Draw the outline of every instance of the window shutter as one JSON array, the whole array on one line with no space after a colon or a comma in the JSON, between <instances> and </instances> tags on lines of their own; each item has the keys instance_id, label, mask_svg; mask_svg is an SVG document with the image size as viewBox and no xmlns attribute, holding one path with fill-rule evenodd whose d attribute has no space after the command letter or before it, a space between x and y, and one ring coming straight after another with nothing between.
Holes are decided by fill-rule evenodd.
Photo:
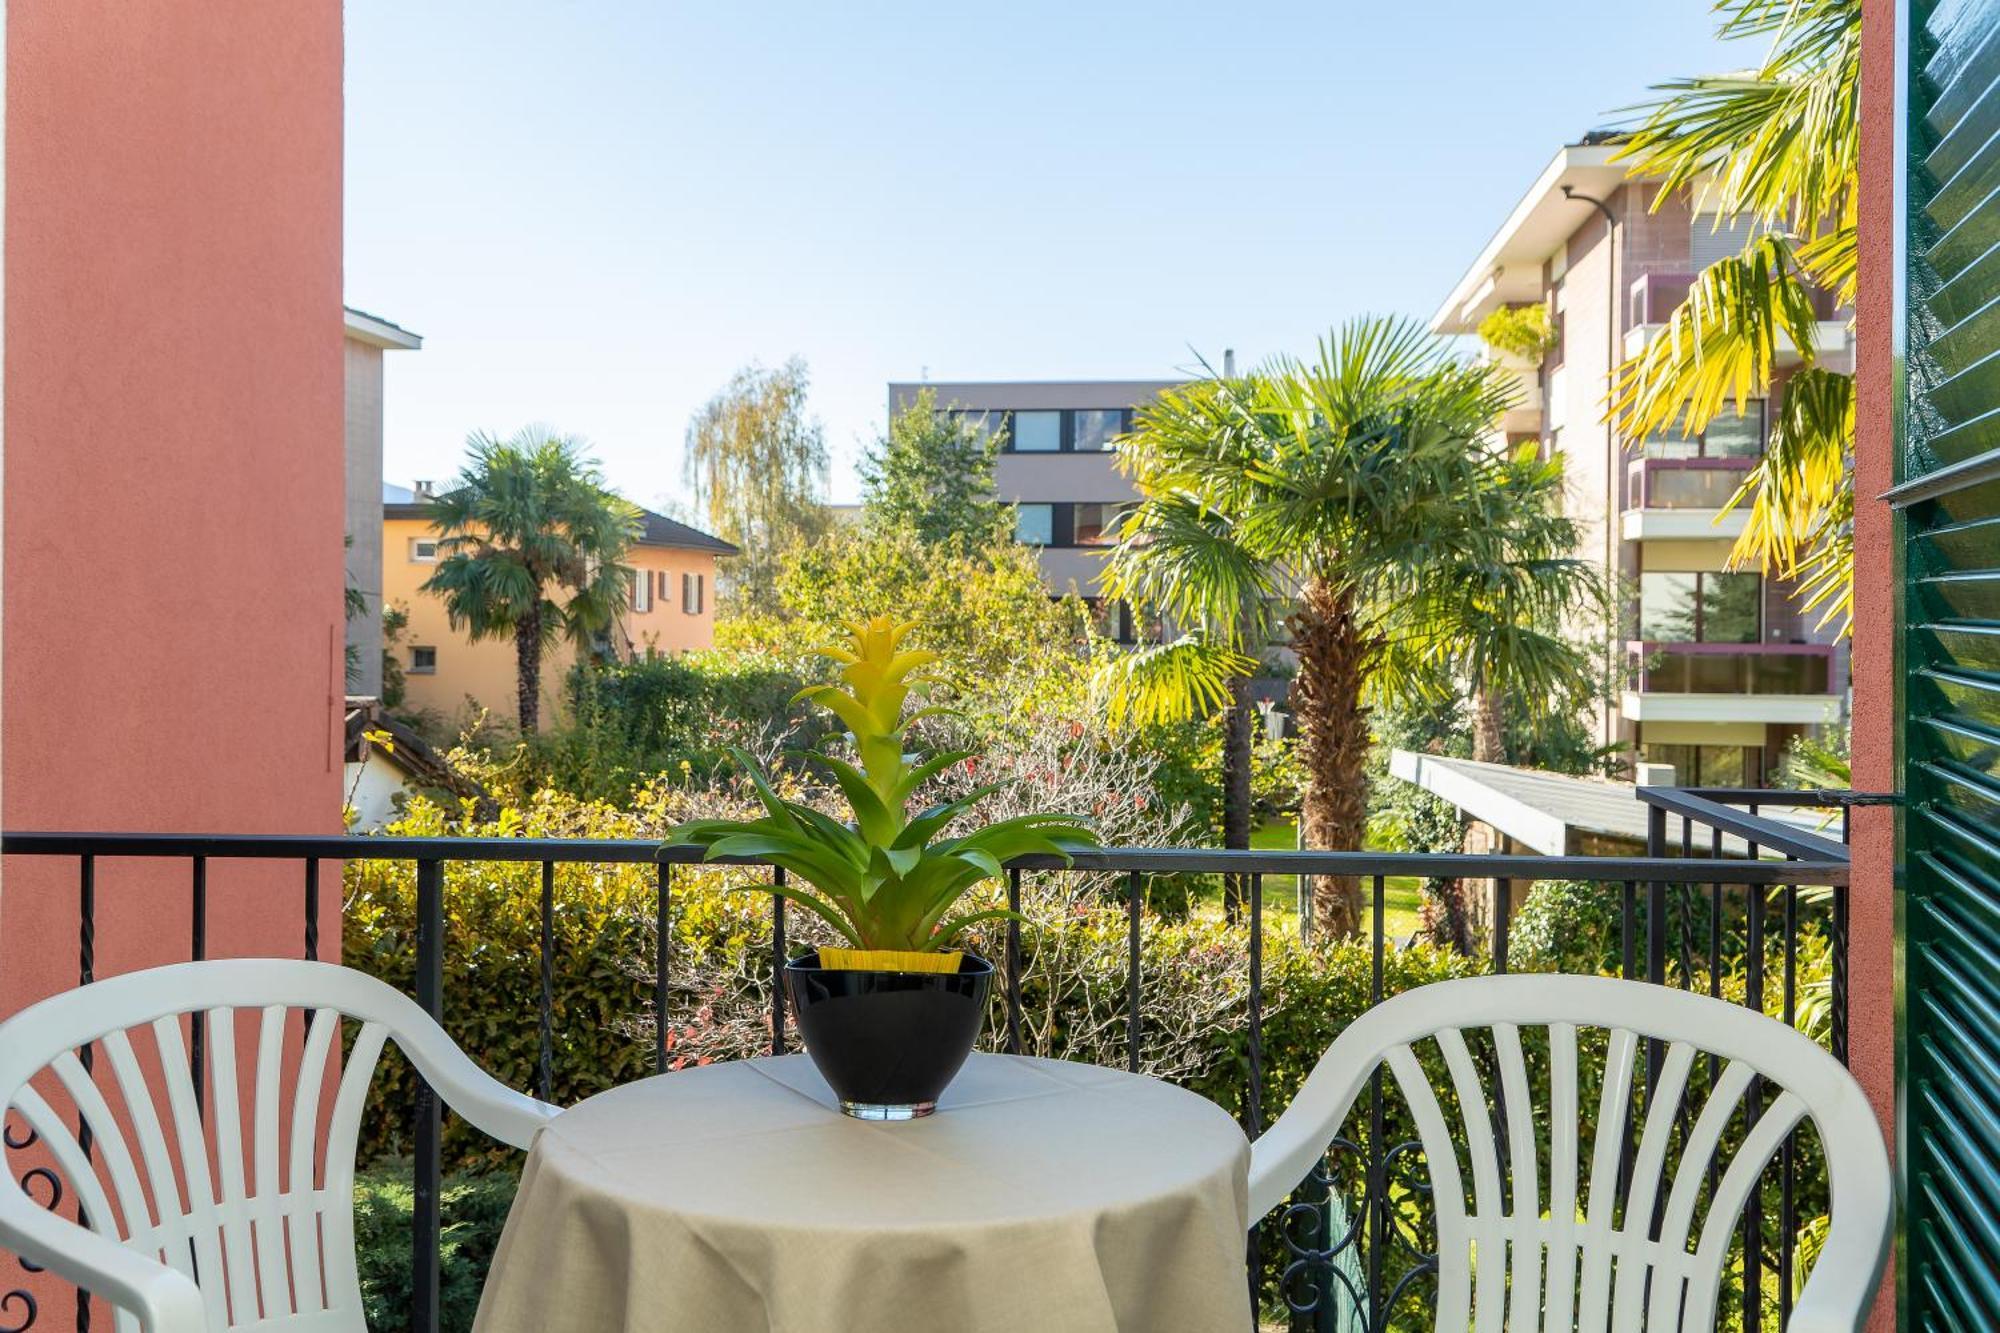
<instances>
[{"instance_id":1,"label":"window shutter","mask_svg":"<svg viewBox=\"0 0 2000 1333\"><path fill-rule=\"evenodd\" d=\"M2000 1249L2000 1028L2000 727L2000 457L2000 383L1991 369L2000 353L2000 322L1990 316L1995 261L2000 261L2000 196L1991 192L1991 147L2000 126L2000 24L1991 6L1917 5L1896 6L1908 26L1906 149L1896 169L1906 172L1905 283L1897 313L1908 348L1897 416L1907 431L1896 452L1903 472L1891 494L1905 563L1897 621L1904 650L1898 706L1904 804L1898 860L1903 877L1898 1091L1906 1117L1898 1168L1905 1185L1904 1328L1923 1332L1992 1324L1991 1259Z\"/></svg>"}]
</instances>

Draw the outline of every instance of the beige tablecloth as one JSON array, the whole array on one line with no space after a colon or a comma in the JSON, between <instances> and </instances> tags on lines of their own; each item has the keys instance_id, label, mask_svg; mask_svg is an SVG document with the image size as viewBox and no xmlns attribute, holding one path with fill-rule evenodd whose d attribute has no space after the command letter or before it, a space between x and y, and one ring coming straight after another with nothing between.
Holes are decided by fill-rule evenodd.
<instances>
[{"instance_id":1,"label":"beige tablecloth","mask_svg":"<svg viewBox=\"0 0 2000 1333\"><path fill-rule=\"evenodd\" d=\"M896 1333L999 1333L1242 1333L1251 1326L1245 1268L1248 1145L1238 1126L1212 1102L1158 1081L1089 1065L975 1054L930 1119L899 1124L845 1119L817 1072L802 1055L701 1067L629 1084L580 1103L543 1129L529 1160L480 1305L476 1333L754 1333Z\"/></svg>"}]
</instances>

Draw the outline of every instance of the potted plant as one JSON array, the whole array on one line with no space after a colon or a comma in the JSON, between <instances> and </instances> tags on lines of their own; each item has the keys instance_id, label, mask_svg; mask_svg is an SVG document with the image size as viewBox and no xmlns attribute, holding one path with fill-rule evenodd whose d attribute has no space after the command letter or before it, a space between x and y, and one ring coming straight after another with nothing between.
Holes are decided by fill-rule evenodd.
<instances>
[{"instance_id":1,"label":"potted plant","mask_svg":"<svg viewBox=\"0 0 2000 1333\"><path fill-rule=\"evenodd\" d=\"M822 651L840 665L840 683L809 687L797 696L830 709L847 728L858 764L821 749L808 756L832 774L853 815L845 822L779 795L751 756L735 751L766 812L755 820L695 820L673 828L667 843L702 845L707 859L743 857L782 867L792 879L751 887L783 897L821 918L844 942L790 960L783 977L808 1052L849 1115L870 1119L910 1119L927 1115L969 1054L982 1024L993 964L952 947L967 925L1018 916L1004 909L956 910L969 890L1002 874L1004 861L1029 852L1068 856L1100 844L1085 819L1060 813L1020 816L947 837L993 785L910 814L910 804L921 785L972 752L946 752L922 759L905 751L909 724L940 709L905 707L936 654L902 647L914 627L879 617L848 627L847 641Z\"/></svg>"}]
</instances>

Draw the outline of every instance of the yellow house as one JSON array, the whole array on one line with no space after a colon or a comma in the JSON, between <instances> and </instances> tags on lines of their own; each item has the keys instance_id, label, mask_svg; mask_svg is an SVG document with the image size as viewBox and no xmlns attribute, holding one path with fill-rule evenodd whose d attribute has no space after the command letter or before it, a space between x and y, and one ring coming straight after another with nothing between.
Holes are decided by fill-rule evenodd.
<instances>
[{"instance_id":1,"label":"yellow house","mask_svg":"<svg viewBox=\"0 0 2000 1333\"><path fill-rule=\"evenodd\" d=\"M514 719L517 709L515 649L512 639L475 642L450 626L442 599L421 589L439 560L437 535L429 520L429 504L421 495L386 485L382 530L383 606L406 610L408 622L392 649L400 658L406 682L405 706L457 718L471 703L489 709L496 718ZM737 553L736 546L658 514L641 510L643 530L625 560L637 574L632 600L611 638L613 650L622 658L708 648L713 641L716 558ZM545 719L562 711L561 686L575 660L575 649L561 642L543 654L541 689Z\"/></svg>"}]
</instances>

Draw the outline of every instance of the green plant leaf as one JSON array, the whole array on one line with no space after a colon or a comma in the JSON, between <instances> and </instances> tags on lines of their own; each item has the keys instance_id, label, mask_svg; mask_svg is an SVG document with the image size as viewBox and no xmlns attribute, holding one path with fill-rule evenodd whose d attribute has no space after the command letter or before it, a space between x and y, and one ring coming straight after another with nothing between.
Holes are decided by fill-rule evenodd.
<instances>
[{"instance_id":1,"label":"green plant leaf","mask_svg":"<svg viewBox=\"0 0 2000 1333\"><path fill-rule=\"evenodd\" d=\"M765 892L800 904L824 920L852 945L861 947L860 938L845 916L837 907L807 890L788 884L767 883L756 885L733 886L736 892Z\"/></svg>"}]
</instances>

